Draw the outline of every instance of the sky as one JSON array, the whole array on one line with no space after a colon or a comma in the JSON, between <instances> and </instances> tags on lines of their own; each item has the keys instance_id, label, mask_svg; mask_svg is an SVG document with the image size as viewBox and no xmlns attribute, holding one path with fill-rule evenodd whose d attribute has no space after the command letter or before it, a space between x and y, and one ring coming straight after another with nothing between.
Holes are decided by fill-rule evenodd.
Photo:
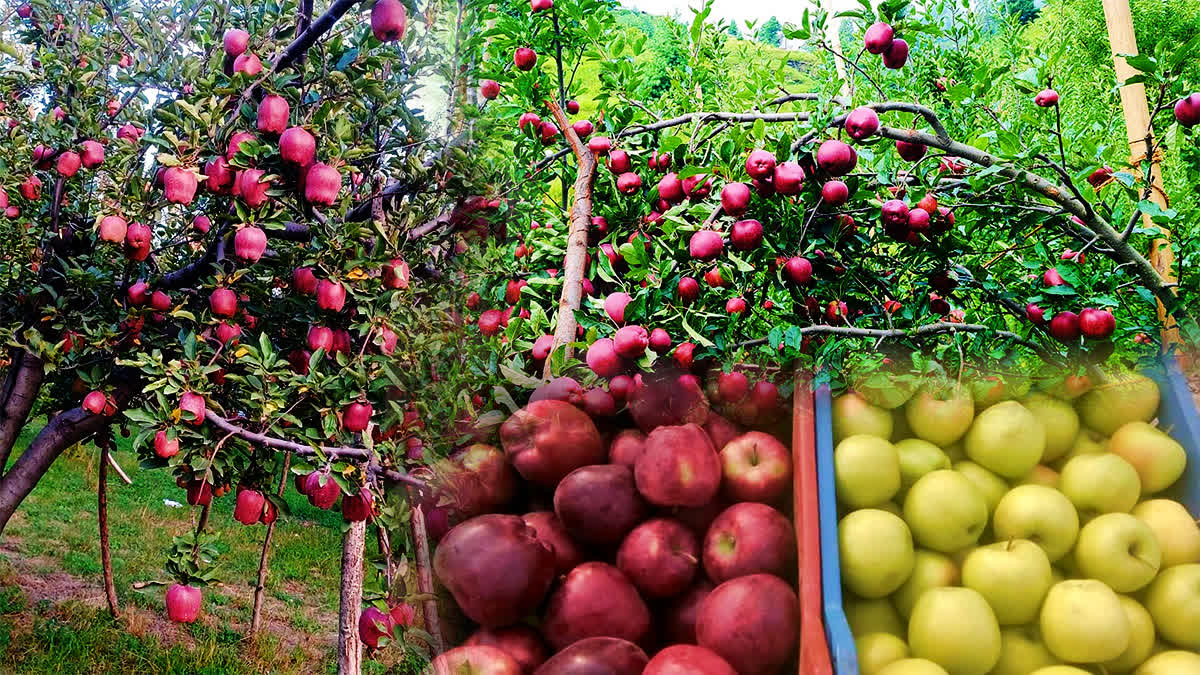
<instances>
[{"instance_id":1,"label":"sky","mask_svg":"<svg viewBox=\"0 0 1200 675\"><path fill-rule=\"evenodd\" d=\"M744 28L742 21L757 19L760 26L768 17L775 16L783 23L800 23L805 7L814 7L821 0L714 0L712 19L737 20L739 29ZM686 19L692 15L687 7L694 6L698 8L703 6L704 0L619 0L623 6L641 10L651 14L670 16L677 12ZM827 9L840 10L859 6L858 0L824 0Z\"/></svg>"}]
</instances>

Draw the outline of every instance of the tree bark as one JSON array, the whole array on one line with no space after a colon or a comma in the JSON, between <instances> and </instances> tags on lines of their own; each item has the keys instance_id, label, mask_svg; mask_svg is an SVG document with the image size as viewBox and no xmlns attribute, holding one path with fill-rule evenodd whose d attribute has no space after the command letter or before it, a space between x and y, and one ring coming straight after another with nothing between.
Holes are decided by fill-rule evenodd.
<instances>
[{"instance_id":1,"label":"tree bark","mask_svg":"<svg viewBox=\"0 0 1200 675\"><path fill-rule=\"evenodd\" d=\"M75 408L56 415L41 431L0 482L0 535L20 504L28 495L51 465L67 448L86 439L111 423L111 417L90 414L81 408Z\"/></svg>"},{"instance_id":2,"label":"tree bark","mask_svg":"<svg viewBox=\"0 0 1200 675\"><path fill-rule=\"evenodd\" d=\"M338 675L359 675L362 669L363 645L358 634L358 624L361 608L364 574L364 560L366 521L356 521L350 523L343 540L342 571L338 639Z\"/></svg>"},{"instance_id":3,"label":"tree bark","mask_svg":"<svg viewBox=\"0 0 1200 675\"><path fill-rule=\"evenodd\" d=\"M265 589L265 585L269 570L268 563L270 546L276 522L272 521L267 526L261 552L256 586L254 590L252 616L249 633L252 637L257 633L261 625L262 607ZM282 496L286 486L291 455L290 452L284 456L283 466L276 494Z\"/></svg>"},{"instance_id":4,"label":"tree bark","mask_svg":"<svg viewBox=\"0 0 1200 675\"><path fill-rule=\"evenodd\" d=\"M422 603L422 612L426 629L432 638L433 644L429 645L434 656L441 653L445 647L440 624L440 617L433 578L431 559L423 509L418 505L412 511L412 530L416 559L418 591L430 597Z\"/></svg>"},{"instance_id":5,"label":"tree bark","mask_svg":"<svg viewBox=\"0 0 1200 675\"><path fill-rule=\"evenodd\" d=\"M107 512L107 484L109 463L107 448L101 448L98 475L97 500L97 510L101 552L101 557L106 597L109 609L113 617L120 617L111 558Z\"/></svg>"},{"instance_id":6,"label":"tree bark","mask_svg":"<svg viewBox=\"0 0 1200 675\"><path fill-rule=\"evenodd\" d=\"M0 474L2 474L18 437L28 420L29 415L37 398L44 376L44 365L41 359L27 350L13 350L12 362L0 390Z\"/></svg>"}]
</instances>

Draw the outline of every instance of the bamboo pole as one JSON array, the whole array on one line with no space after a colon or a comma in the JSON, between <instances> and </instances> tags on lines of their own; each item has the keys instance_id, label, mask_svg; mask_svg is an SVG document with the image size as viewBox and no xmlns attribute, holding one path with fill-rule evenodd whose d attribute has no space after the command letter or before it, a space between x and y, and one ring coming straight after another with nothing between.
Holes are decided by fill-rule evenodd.
<instances>
[{"instance_id":1,"label":"bamboo pole","mask_svg":"<svg viewBox=\"0 0 1200 675\"><path fill-rule=\"evenodd\" d=\"M1138 83L1121 87L1119 91L1126 124L1128 141L1131 149L1131 162L1137 166L1154 150L1153 129L1144 84ZM1137 55L1138 51L1129 0L1102 0L1117 81L1124 82L1137 73L1121 55ZM1152 241L1149 259L1161 278L1169 284L1177 281L1173 271L1174 255L1170 245L1170 231L1152 223L1150 216L1143 214L1143 222L1146 227L1158 227L1162 236ZM1151 200L1165 209L1168 204L1162 182L1160 162L1157 156L1151 156ZM1164 349L1180 341L1178 329L1173 318L1167 315L1164 305L1158 301L1158 316L1162 326L1162 343Z\"/></svg>"}]
</instances>

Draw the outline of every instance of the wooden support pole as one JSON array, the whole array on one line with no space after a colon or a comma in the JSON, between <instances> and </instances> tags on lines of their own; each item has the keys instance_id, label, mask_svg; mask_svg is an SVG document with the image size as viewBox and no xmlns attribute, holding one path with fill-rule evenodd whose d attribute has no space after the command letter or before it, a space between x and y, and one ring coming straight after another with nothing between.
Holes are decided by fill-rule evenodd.
<instances>
[{"instance_id":1,"label":"wooden support pole","mask_svg":"<svg viewBox=\"0 0 1200 675\"><path fill-rule=\"evenodd\" d=\"M360 675L362 671L363 655L363 644L358 635L358 624L361 611L364 577L364 564L366 521L355 521L350 523L343 540L343 552L341 564L341 583L338 637L338 652L337 671L338 675Z\"/></svg>"},{"instance_id":2,"label":"wooden support pole","mask_svg":"<svg viewBox=\"0 0 1200 675\"><path fill-rule=\"evenodd\" d=\"M1167 208L1167 199L1163 187L1159 162L1152 154L1154 150L1153 130L1144 84L1137 83L1121 87L1119 91L1125 119L1132 163L1137 166L1145 159L1151 160L1151 200L1163 208ZM1124 82L1137 73L1121 55L1138 55L1138 51L1129 0L1102 0L1117 81ZM1145 227L1158 227L1162 235L1152 241L1149 260L1164 281L1174 284L1177 280L1173 271L1174 255L1170 245L1170 231L1153 224L1149 215L1142 215ZM1158 301L1158 314L1162 327L1162 341L1164 349L1179 342L1179 333L1173 318L1167 315L1164 305Z\"/></svg>"}]
</instances>

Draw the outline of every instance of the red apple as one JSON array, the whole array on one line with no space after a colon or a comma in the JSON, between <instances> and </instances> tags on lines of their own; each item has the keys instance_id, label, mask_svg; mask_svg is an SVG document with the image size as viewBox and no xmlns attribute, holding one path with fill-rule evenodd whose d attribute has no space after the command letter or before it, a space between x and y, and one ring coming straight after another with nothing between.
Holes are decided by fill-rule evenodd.
<instances>
[{"instance_id":1,"label":"red apple","mask_svg":"<svg viewBox=\"0 0 1200 675\"><path fill-rule=\"evenodd\" d=\"M1110 311L1086 308L1079 313L1078 320L1080 333L1087 339L1103 339L1112 335L1116 327L1114 315Z\"/></svg>"},{"instance_id":2,"label":"red apple","mask_svg":"<svg viewBox=\"0 0 1200 675\"><path fill-rule=\"evenodd\" d=\"M644 327L635 325L628 325L617 330L613 338L614 349L619 356L628 359L636 359L641 357L649 345L649 335Z\"/></svg>"},{"instance_id":3,"label":"red apple","mask_svg":"<svg viewBox=\"0 0 1200 675\"><path fill-rule=\"evenodd\" d=\"M928 146L920 143L915 143L903 141L896 141L896 146L899 156L903 159L910 162L916 162L923 158L928 150Z\"/></svg>"},{"instance_id":4,"label":"red apple","mask_svg":"<svg viewBox=\"0 0 1200 675\"><path fill-rule=\"evenodd\" d=\"M644 595L659 598L676 596L686 590L692 583L698 567L699 544L695 535L683 523L663 517L644 522L635 528L626 536L617 553L616 565Z\"/></svg>"},{"instance_id":5,"label":"red apple","mask_svg":"<svg viewBox=\"0 0 1200 675\"><path fill-rule=\"evenodd\" d=\"M1044 309L1033 303L1028 303L1025 309L1026 316L1033 324L1040 325L1045 323Z\"/></svg>"},{"instance_id":6,"label":"red apple","mask_svg":"<svg viewBox=\"0 0 1200 675\"><path fill-rule=\"evenodd\" d=\"M710 649L725 659L741 675L771 675L794 658L799 628L799 604L795 593L789 585L779 578L769 574L756 574L730 580L720 585L707 596L700 607L696 626L697 640L700 646Z\"/></svg>"},{"instance_id":7,"label":"red apple","mask_svg":"<svg viewBox=\"0 0 1200 675\"><path fill-rule=\"evenodd\" d=\"M536 63L537 59L537 55L534 50L528 47L520 47L515 51L513 59L515 65L519 70L526 71L532 70Z\"/></svg>"},{"instance_id":8,"label":"red apple","mask_svg":"<svg viewBox=\"0 0 1200 675\"><path fill-rule=\"evenodd\" d=\"M644 452L646 435L637 429L627 429L618 432L611 442L609 448L609 462L616 465L624 465L631 469L635 467L637 458Z\"/></svg>"},{"instance_id":9,"label":"red apple","mask_svg":"<svg viewBox=\"0 0 1200 675\"><path fill-rule=\"evenodd\" d=\"M618 175L632 171L632 161L627 152L620 150L612 150L609 154L609 159L608 166L611 173Z\"/></svg>"},{"instance_id":10,"label":"red apple","mask_svg":"<svg viewBox=\"0 0 1200 675\"><path fill-rule=\"evenodd\" d=\"M515 473L502 451L490 445L475 443L451 457L448 463L444 480L445 488L457 512L469 517L499 510L513 499L517 491L518 483Z\"/></svg>"},{"instance_id":11,"label":"red apple","mask_svg":"<svg viewBox=\"0 0 1200 675\"><path fill-rule=\"evenodd\" d=\"M1053 89L1047 88L1037 94L1034 101L1037 106L1042 107L1053 107L1059 104L1059 94Z\"/></svg>"},{"instance_id":12,"label":"red apple","mask_svg":"<svg viewBox=\"0 0 1200 675\"><path fill-rule=\"evenodd\" d=\"M749 205L751 194L751 190L750 186L744 183L736 182L726 183L721 192L721 199L722 209L728 214L733 217L739 217L747 211Z\"/></svg>"},{"instance_id":13,"label":"red apple","mask_svg":"<svg viewBox=\"0 0 1200 675\"><path fill-rule=\"evenodd\" d=\"M506 455L523 478L543 487L552 488L567 474L583 466L602 463L606 458L606 449L595 426L587 414L570 404L560 401L544 400L531 403L517 411L501 425L500 438Z\"/></svg>"},{"instance_id":14,"label":"red apple","mask_svg":"<svg viewBox=\"0 0 1200 675\"><path fill-rule=\"evenodd\" d=\"M802 190L805 173L803 169L797 162L787 161L776 166L773 175L773 182L774 190L780 194L791 195L799 194Z\"/></svg>"},{"instance_id":15,"label":"red apple","mask_svg":"<svg viewBox=\"0 0 1200 675\"><path fill-rule=\"evenodd\" d=\"M248 32L241 29L232 28L225 31L223 38L223 45L225 53L232 57L237 57L246 51L250 36Z\"/></svg>"},{"instance_id":16,"label":"red apple","mask_svg":"<svg viewBox=\"0 0 1200 675\"><path fill-rule=\"evenodd\" d=\"M565 574L585 561L585 554L569 535L565 527L553 511L538 511L526 514L522 517L527 526L533 530L537 540L551 550L554 555L556 573L560 575Z\"/></svg>"},{"instance_id":17,"label":"red apple","mask_svg":"<svg viewBox=\"0 0 1200 675\"><path fill-rule=\"evenodd\" d=\"M817 166L830 175L837 177L843 176L853 171L857 163L857 155L853 148L844 142L834 139L823 141L816 154Z\"/></svg>"},{"instance_id":18,"label":"red apple","mask_svg":"<svg viewBox=\"0 0 1200 675\"><path fill-rule=\"evenodd\" d=\"M600 338L590 345L586 354L585 360L589 368L600 377L609 378L616 376L626 368L626 364L616 350L615 341L610 338Z\"/></svg>"},{"instance_id":19,"label":"red apple","mask_svg":"<svg viewBox=\"0 0 1200 675\"><path fill-rule=\"evenodd\" d=\"M757 149L750 152L746 160L745 166L747 174L754 179L767 179L773 176L776 166L776 159L773 154L768 151L761 149Z\"/></svg>"},{"instance_id":20,"label":"red apple","mask_svg":"<svg viewBox=\"0 0 1200 675\"><path fill-rule=\"evenodd\" d=\"M824 184L821 191L822 199L825 203L831 206L836 207L844 205L849 200L849 188L845 183L839 180L831 180Z\"/></svg>"},{"instance_id":21,"label":"red apple","mask_svg":"<svg viewBox=\"0 0 1200 675\"><path fill-rule=\"evenodd\" d=\"M167 590L165 603L168 616L171 621L178 623L193 623L198 619L202 602L202 591L198 588L177 583L171 585Z\"/></svg>"},{"instance_id":22,"label":"red apple","mask_svg":"<svg viewBox=\"0 0 1200 675\"><path fill-rule=\"evenodd\" d=\"M667 331L661 328L655 328L650 333L648 340L649 347L655 352L659 354L666 353L670 348L672 344L671 338Z\"/></svg>"},{"instance_id":23,"label":"red apple","mask_svg":"<svg viewBox=\"0 0 1200 675\"><path fill-rule=\"evenodd\" d=\"M522 675L530 675L547 660L549 653L547 647L536 630L525 625L517 625L505 628L493 629L480 628L464 642L462 646L483 646L494 647L507 654L519 665Z\"/></svg>"},{"instance_id":24,"label":"red apple","mask_svg":"<svg viewBox=\"0 0 1200 675\"><path fill-rule=\"evenodd\" d=\"M859 107L849 113L845 121L845 128L848 135L855 140L863 140L878 132L880 125L878 114L872 109L867 107Z\"/></svg>"},{"instance_id":25,"label":"red apple","mask_svg":"<svg viewBox=\"0 0 1200 675\"><path fill-rule=\"evenodd\" d=\"M670 646L657 653L644 670L642 675L738 675L731 665L715 652L695 645L681 644Z\"/></svg>"},{"instance_id":26,"label":"red apple","mask_svg":"<svg viewBox=\"0 0 1200 675\"><path fill-rule=\"evenodd\" d=\"M563 376L553 379L534 390L529 399L530 403L542 400L551 400L564 401L575 406L581 405L583 401L584 391L579 382L572 378Z\"/></svg>"},{"instance_id":27,"label":"red apple","mask_svg":"<svg viewBox=\"0 0 1200 675\"><path fill-rule=\"evenodd\" d=\"M373 35L382 42L393 42L402 39L406 29L407 17L405 8L400 0L377 0L372 7L370 22Z\"/></svg>"},{"instance_id":28,"label":"red apple","mask_svg":"<svg viewBox=\"0 0 1200 675\"><path fill-rule=\"evenodd\" d=\"M1200 123L1200 93L1193 93L1181 99L1175 104L1173 111L1175 117L1179 124L1190 128Z\"/></svg>"},{"instance_id":29,"label":"red apple","mask_svg":"<svg viewBox=\"0 0 1200 675\"><path fill-rule=\"evenodd\" d=\"M587 144L589 149L594 153L598 155L605 155L611 150L611 140L606 137L598 136L589 139Z\"/></svg>"},{"instance_id":30,"label":"red apple","mask_svg":"<svg viewBox=\"0 0 1200 675\"><path fill-rule=\"evenodd\" d=\"M693 302L698 298L700 290L699 284L694 278L688 277L681 277L678 283L677 288L680 298L685 304L689 304Z\"/></svg>"},{"instance_id":31,"label":"red apple","mask_svg":"<svg viewBox=\"0 0 1200 675\"><path fill-rule=\"evenodd\" d=\"M310 132L299 126L295 126L285 129L279 139L279 149L281 158L285 161L300 167L306 167L313 163L315 156L316 141Z\"/></svg>"},{"instance_id":32,"label":"red apple","mask_svg":"<svg viewBox=\"0 0 1200 675\"><path fill-rule=\"evenodd\" d=\"M708 578L718 583L737 577L760 573L790 576L795 573L795 562L797 553L792 525L780 512L766 505L755 502L742 502L729 507L714 520L705 537L703 552L703 562Z\"/></svg>"},{"instance_id":33,"label":"red apple","mask_svg":"<svg viewBox=\"0 0 1200 675\"><path fill-rule=\"evenodd\" d=\"M156 455L163 459L167 459L179 453L179 442L178 438L171 438L165 430L161 430L156 433L154 441L154 446Z\"/></svg>"},{"instance_id":34,"label":"red apple","mask_svg":"<svg viewBox=\"0 0 1200 675\"><path fill-rule=\"evenodd\" d=\"M870 54L880 55L885 53L891 45L894 39L894 30L892 26L884 22L876 22L867 29L864 35L865 48Z\"/></svg>"},{"instance_id":35,"label":"red apple","mask_svg":"<svg viewBox=\"0 0 1200 675\"><path fill-rule=\"evenodd\" d=\"M748 501L770 503L775 502L791 488L792 478L791 456L789 450L771 435L754 430L726 443L720 451L724 476L723 488L727 496L734 501Z\"/></svg>"},{"instance_id":36,"label":"red apple","mask_svg":"<svg viewBox=\"0 0 1200 675\"><path fill-rule=\"evenodd\" d=\"M882 55L885 68L896 70L903 68L907 61L909 54L909 46L904 39L895 38Z\"/></svg>"},{"instance_id":37,"label":"red apple","mask_svg":"<svg viewBox=\"0 0 1200 675\"><path fill-rule=\"evenodd\" d=\"M545 610L541 628L543 635L553 648L561 650L583 639L597 637L612 637L639 643L647 638L651 627L649 610L631 582L618 568L603 562L587 562L573 569L551 595ZM549 668L550 661L543 668Z\"/></svg>"},{"instance_id":38,"label":"red apple","mask_svg":"<svg viewBox=\"0 0 1200 675\"><path fill-rule=\"evenodd\" d=\"M659 506L699 506L712 500L720 487L721 473L720 459L708 436L700 426L691 423L679 426L661 426L648 433L645 452L637 459L634 471L638 491L650 502Z\"/></svg>"},{"instance_id":39,"label":"red apple","mask_svg":"<svg viewBox=\"0 0 1200 675\"><path fill-rule=\"evenodd\" d=\"M234 519L243 524L248 526L256 524L260 521L266 499L260 491L251 489L242 489L238 493L233 514Z\"/></svg>"},{"instance_id":40,"label":"red apple","mask_svg":"<svg viewBox=\"0 0 1200 675\"><path fill-rule=\"evenodd\" d=\"M806 283L812 279L812 265L808 260L802 257L797 256L788 259L784 267L784 272L788 279L796 284L802 284Z\"/></svg>"},{"instance_id":41,"label":"red apple","mask_svg":"<svg viewBox=\"0 0 1200 675\"><path fill-rule=\"evenodd\" d=\"M1048 329L1050 335L1061 342L1070 343L1078 339L1080 335L1080 323L1079 316L1072 312L1068 311L1058 312L1051 320Z\"/></svg>"},{"instance_id":42,"label":"red apple","mask_svg":"<svg viewBox=\"0 0 1200 675\"><path fill-rule=\"evenodd\" d=\"M705 261L709 261L714 259L721 254L723 243L720 233L710 230L699 230L692 235L689 241L689 253L692 258Z\"/></svg>"},{"instance_id":43,"label":"red apple","mask_svg":"<svg viewBox=\"0 0 1200 675\"><path fill-rule=\"evenodd\" d=\"M763 226L756 220L749 219L735 222L731 228L730 241L735 249L746 251L755 249L762 244L764 236Z\"/></svg>"},{"instance_id":44,"label":"red apple","mask_svg":"<svg viewBox=\"0 0 1200 675\"><path fill-rule=\"evenodd\" d=\"M597 637L580 640L553 656L534 675L641 675L648 661L645 652L635 644L623 639L606 637Z\"/></svg>"},{"instance_id":45,"label":"red apple","mask_svg":"<svg viewBox=\"0 0 1200 675\"><path fill-rule=\"evenodd\" d=\"M332 206L337 200L341 185L341 176L338 170L332 166L318 162L311 165L305 174L304 189L305 200L314 205Z\"/></svg>"},{"instance_id":46,"label":"red apple","mask_svg":"<svg viewBox=\"0 0 1200 675\"><path fill-rule=\"evenodd\" d=\"M278 135L282 133L287 128L288 118L290 114L290 107L286 99L281 96L272 94L264 97L260 103L257 112L257 129L262 132Z\"/></svg>"},{"instance_id":47,"label":"red apple","mask_svg":"<svg viewBox=\"0 0 1200 675\"><path fill-rule=\"evenodd\" d=\"M203 396L194 392L188 391L181 394L179 403L181 414L181 420L193 425L198 426L204 422L206 413L206 402Z\"/></svg>"},{"instance_id":48,"label":"red apple","mask_svg":"<svg viewBox=\"0 0 1200 675\"><path fill-rule=\"evenodd\" d=\"M463 645L449 650L437 656L430 665L433 675L522 675L522 668L513 657L496 647L481 645Z\"/></svg>"},{"instance_id":49,"label":"red apple","mask_svg":"<svg viewBox=\"0 0 1200 675\"><path fill-rule=\"evenodd\" d=\"M621 465L599 464L579 468L564 477L554 492L554 511L574 539L597 546L609 546L618 544L647 514L647 507L635 484L634 473L629 467Z\"/></svg>"},{"instance_id":50,"label":"red apple","mask_svg":"<svg viewBox=\"0 0 1200 675\"><path fill-rule=\"evenodd\" d=\"M659 426L681 425L689 423L702 424L709 415L709 405L696 378L674 369L663 368L655 372L639 376L639 383L634 389L628 401L630 411L638 428L647 433ZM676 348L676 356L684 349L690 361L695 346L691 342L684 342Z\"/></svg>"}]
</instances>

